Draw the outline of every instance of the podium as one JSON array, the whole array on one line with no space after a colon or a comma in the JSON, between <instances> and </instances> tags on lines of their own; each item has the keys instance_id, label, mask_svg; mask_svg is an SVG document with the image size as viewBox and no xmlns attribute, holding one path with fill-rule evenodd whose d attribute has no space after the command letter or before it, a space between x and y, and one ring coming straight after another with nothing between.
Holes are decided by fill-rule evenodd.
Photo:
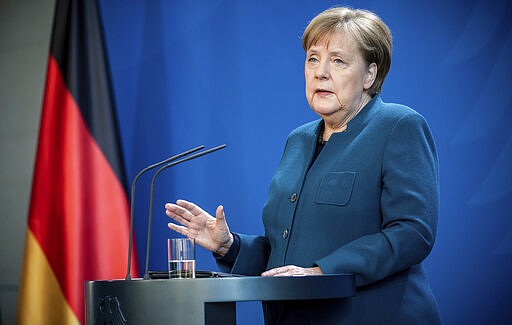
<instances>
[{"instance_id":1,"label":"podium","mask_svg":"<svg viewBox=\"0 0 512 325\"><path fill-rule=\"evenodd\" d=\"M217 325L236 324L236 302L247 301L268 301L345 298L353 296L355 292L355 282L351 274L296 277L260 277L254 276L197 278L193 279L125 280L99 281L88 281L85 286L86 324L178 324Z\"/></svg>"}]
</instances>

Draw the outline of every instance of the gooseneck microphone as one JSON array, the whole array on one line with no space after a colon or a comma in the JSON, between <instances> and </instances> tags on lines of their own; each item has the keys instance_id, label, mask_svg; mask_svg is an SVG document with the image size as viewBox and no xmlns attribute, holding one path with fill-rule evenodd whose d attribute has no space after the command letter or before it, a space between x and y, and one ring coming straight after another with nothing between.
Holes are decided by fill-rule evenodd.
<instances>
[{"instance_id":1,"label":"gooseneck microphone","mask_svg":"<svg viewBox=\"0 0 512 325\"><path fill-rule=\"evenodd\" d=\"M145 268L144 279L146 280L150 279L148 270L149 264L150 247L151 239L151 233L152 215L153 205L154 187L155 181L157 177L162 171L166 169L190 160L195 159L226 147L227 145L223 144L200 152L199 152L176 161L167 164L159 168L154 174L151 182L150 195L149 212L148 219L147 242L146 253Z\"/></svg>"},{"instance_id":2,"label":"gooseneck microphone","mask_svg":"<svg viewBox=\"0 0 512 325\"><path fill-rule=\"evenodd\" d=\"M137 173L132 182L131 187L130 225L128 255L127 271L126 275L125 280L131 280L131 259L133 243L133 232L134 210L134 206L135 186L137 181L142 174L148 171L157 167L188 155L192 153L196 152L204 148L204 145L201 145L178 154L156 163L150 165L142 169Z\"/></svg>"}]
</instances>

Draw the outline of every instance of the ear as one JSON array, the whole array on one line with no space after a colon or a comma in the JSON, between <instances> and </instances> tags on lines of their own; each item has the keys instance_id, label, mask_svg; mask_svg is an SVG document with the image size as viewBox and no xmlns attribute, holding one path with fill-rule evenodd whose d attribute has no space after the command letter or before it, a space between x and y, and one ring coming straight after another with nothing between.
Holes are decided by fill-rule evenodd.
<instances>
[{"instance_id":1,"label":"ear","mask_svg":"<svg viewBox=\"0 0 512 325\"><path fill-rule=\"evenodd\" d=\"M368 68L364 81L364 89L366 90L370 88L373 84L376 78L378 69L376 63L372 62L368 67Z\"/></svg>"}]
</instances>

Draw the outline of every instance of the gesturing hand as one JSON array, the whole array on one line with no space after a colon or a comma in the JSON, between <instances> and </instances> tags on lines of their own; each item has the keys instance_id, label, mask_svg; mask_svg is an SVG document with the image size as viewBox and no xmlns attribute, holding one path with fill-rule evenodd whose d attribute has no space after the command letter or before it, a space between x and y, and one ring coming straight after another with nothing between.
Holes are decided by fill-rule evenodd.
<instances>
[{"instance_id":1,"label":"gesturing hand","mask_svg":"<svg viewBox=\"0 0 512 325\"><path fill-rule=\"evenodd\" d=\"M304 268L293 265L286 265L288 266L278 267L267 271L260 274L263 276L302 276L315 275L319 275L324 274L319 267Z\"/></svg>"},{"instance_id":2,"label":"gesturing hand","mask_svg":"<svg viewBox=\"0 0 512 325\"><path fill-rule=\"evenodd\" d=\"M223 206L218 206L216 212L215 218L193 203L182 200L178 200L175 204L169 203L165 204L166 214L181 225L170 223L167 224L170 229L195 240L197 244L207 249L220 255L225 255L233 243L233 236L230 232L226 221Z\"/></svg>"}]
</instances>

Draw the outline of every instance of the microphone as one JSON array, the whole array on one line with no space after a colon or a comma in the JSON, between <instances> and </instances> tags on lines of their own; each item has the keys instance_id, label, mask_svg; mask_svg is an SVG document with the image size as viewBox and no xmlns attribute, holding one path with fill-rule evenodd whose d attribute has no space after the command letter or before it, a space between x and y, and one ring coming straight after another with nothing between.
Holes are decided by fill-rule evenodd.
<instances>
[{"instance_id":1,"label":"microphone","mask_svg":"<svg viewBox=\"0 0 512 325\"><path fill-rule=\"evenodd\" d=\"M146 250L145 271L144 276L144 280L150 279L148 270L149 264L150 247L151 239L151 234L152 214L153 206L154 186L156 178L162 171L166 169L190 160L195 159L226 147L227 145L223 144L218 146L202 151L181 159L167 164L159 168L154 174L151 182L150 195L150 201L148 221L147 245Z\"/></svg>"},{"instance_id":2,"label":"microphone","mask_svg":"<svg viewBox=\"0 0 512 325\"><path fill-rule=\"evenodd\" d=\"M128 254L128 258L127 271L126 275L125 280L131 280L131 260L133 241L133 232L134 210L134 206L135 186L137 181L142 174L150 170L162 165L183 157L200 150L204 148L204 145L201 145L178 154L161 161L148 166L139 171L134 178L132 182L131 189L131 196L130 219L130 226Z\"/></svg>"}]
</instances>

